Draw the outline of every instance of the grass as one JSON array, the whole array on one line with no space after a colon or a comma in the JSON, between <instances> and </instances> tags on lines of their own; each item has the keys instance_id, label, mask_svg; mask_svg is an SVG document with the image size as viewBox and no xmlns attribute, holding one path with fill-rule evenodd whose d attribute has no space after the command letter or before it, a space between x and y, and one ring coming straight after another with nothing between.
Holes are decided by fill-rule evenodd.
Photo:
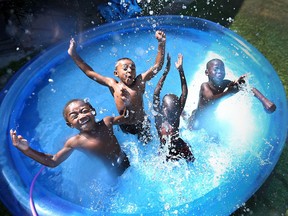
<instances>
[{"instance_id":1,"label":"grass","mask_svg":"<svg viewBox=\"0 0 288 216\"><path fill-rule=\"evenodd\" d=\"M287 50L288 46L288 41L287 32L284 30L288 28L288 10L284 7L288 7L288 2L284 0L272 1L274 0L267 0L263 1L259 0L246 0L242 7L241 11L235 18L235 22L232 24L231 29L237 31L237 33L243 37L260 51L270 62L273 66L282 81L287 95L288 91L288 75L287 71L288 67L288 60L287 62L288 54Z\"/></svg>"},{"instance_id":2,"label":"grass","mask_svg":"<svg viewBox=\"0 0 288 216\"><path fill-rule=\"evenodd\" d=\"M287 71L288 67L288 51L288 39L287 35L288 23L287 16L288 18L288 1L284 0L246 0L242 6L240 12L236 15L234 23L230 27L254 46L268 59L276 71L282 82L288 96L288 75ZM233 215L263 215L267 216L271 215L284 215L288 216L288 203L287 199L288 195L288 173L287 169L288 165L288 151L287 140L282 154L274 170L261 188L246 202L245 206L236 211Z\"/></svg>"}]
</instances>

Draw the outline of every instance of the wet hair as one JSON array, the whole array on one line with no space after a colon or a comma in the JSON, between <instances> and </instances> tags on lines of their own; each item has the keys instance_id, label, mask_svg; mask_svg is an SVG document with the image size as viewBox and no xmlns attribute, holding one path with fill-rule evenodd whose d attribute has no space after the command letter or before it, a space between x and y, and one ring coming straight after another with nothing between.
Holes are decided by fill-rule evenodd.
<instances>
[{"instance_id":1,"label":"wet hair","mask_svg":"<svg viewBox=\"0 0 288 216\"><path fill-rule=\"evenodd\" d=\"M206 69L210 68L209 67L212 63L212 62L216 61L219 62L224 65L224 62L222 60L215 58L210 60L209 60L206 65Z\"/></svg>"},{"instance_id":2,"label":"wet hair","mask_svg":"<svg viewBox=\"0 0 288 216\"><path fill-rule=\"evenodd\" d=\"M162 106L161 111L163 116L170 124L174 122L178 116L176 113L179 113L179 97L174 94L167 94L163 97L162 102ZM164 111L164 107L166 107L166 111Z\"/></svg>"},{"instance_id":3,"label":"wet hair","mask_svg":"<svg viewBox=\"0 0 288 216\"><path fill-rule=\"evenodd\" d=\"M63 113L62 113L64 118L67 123L68 121L68 120L66 116L66 112L65 114L66 109L71 103L76 102L82 102L89 106L90 109L95 111L94 107L89 103L88 99L73 99L69 101L65 104L65 105L63 109Z\"/></svg>"},{"instance_id":4,"label":"wet hair","mask_svg":"<svg viewBox=\"0 0 288 216\"><path fill-rule=\"evenodd\" d=\"M176 106L174 105L178 105L179 101L177 100L179 100L178 96L177 96L174 94L167 94L163 97L162 102L162 109L165 103L167 105L171 108L171 105L173 108L173 105L175 109Z\"/></svg>"},{"instance_id":5,"label":"wet hair","mask_svg":"<svg viewBox=\"0 0 288 216\"><path fill-rule=\"evenodd\" d=\"M135 65L134 61L131 59L127 57L123 57L123 58L118 59L115 64L115 71L116 71L120 61L124 60L128 60L134 63L134 65Z\"/></svg>"}]
</instances>

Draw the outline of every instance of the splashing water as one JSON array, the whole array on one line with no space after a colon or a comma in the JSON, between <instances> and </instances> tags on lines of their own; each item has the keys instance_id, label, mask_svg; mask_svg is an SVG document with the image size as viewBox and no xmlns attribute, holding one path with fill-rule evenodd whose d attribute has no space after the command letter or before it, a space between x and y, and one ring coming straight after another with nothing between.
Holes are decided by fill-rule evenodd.
<instances>
[{"instance_id":1,"label":"splashing water","mask_svg":"<svg viewBox=\"0 0 288 216\"><path fill-rule=\"evenodd\" d=\"M215 214L230 214L256 190L272 170L281 152L285 138L281 130L287 130L286 123L287 109L281 101L286 99L283 89L278 85L270 85L268 92L266 83L279 82L270 65L259 53L244 42L236 35L220 26L201 20L185 17L160 17L130 20L117 25L109 26L81 35L82 43L79 52L85 61L98 71L109 77L113 77L114 62L121 57L131 57L137 65L137 75L150 67L156 53L155 47L158 42L154 38L154 30L160 28L167 34L167 51L175 62L180 51L184 57L184 70L189 87L189 93L185 112L189 114L196 108L200 86L207 78L204 73L206 61L217 56L225 62L228 79L233 79L250 71L253 75L245 88L249 89L251 83L271 98L276 91L278 96L274 101L280 111L269 115L264 111L260 102L248 91L242 91L235 95L222 101L214 111L215 119L210 129L217 132L217 140L209 135L208 130L189 131L186 127L187 123L184 117L181 121L180 136L191 147L196 158L195 163L188 163L184 160L173 162L166 162L165 154L158 156L159 142L155 128L151 103L154 89L160 74L147 84L144 97L145 109L152 123L153 141L146 145L139 142L135 136L122 133L118 126L114 126L114 131L123 149L128 155L131 165L119 179L113 179L109 174L99 159L80 152L74 152L71 157L58 167L53 169L47 169L39 178L35 188L35 201L40 212L45 210L45 202L44 195L55 202L51 209L57 216L57 211L80 212L90 214L145 214L162 215L175 214L188 215L200 213ZM32 147L44 152L54 153L61 148L66 139L76 132L66 126L61 113L66 101L72 98L88 98L98 112L98 120L108 115L117 115L116 107L108 89L88 79L75 65L66 53L69 44L65 43L36 60L23 70L24 75L15 80L16 89L21 89L16 100L8 99L13 112L6 127L13 128L18 124L18 132L29 139ZM27 186L40 166L9 145L19 177ZM172 67L162 91L180 95L181 91L179 76ZM279 124L272 127L270 123L275 121ZM13 93L12 87L7 96ZM225 201L225 206L218 204Z\"/></svg>"}]
</instances>

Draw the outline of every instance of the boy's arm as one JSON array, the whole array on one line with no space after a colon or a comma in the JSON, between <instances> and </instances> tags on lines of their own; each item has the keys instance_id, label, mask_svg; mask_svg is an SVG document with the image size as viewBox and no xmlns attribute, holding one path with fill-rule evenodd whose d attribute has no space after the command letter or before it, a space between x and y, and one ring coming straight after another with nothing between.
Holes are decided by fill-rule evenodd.
<instances>
[{"instance_id":1,"label":"boy's arm","mask_svg":"<svg viewBox=\"0 0 288 216\"><path fill-rule=\"evenodd\" d=\"M166 36L164 32L160 31L156 31L155 36L158 41L158 50L155 63L154 66L145 72L141 74L143 82L148 81L154 77L162 68L164 63L165 50L166 40Z\"/></svg>"},{"instance_id":2,"label":"boy's arm","mask_svg":"<svg viewBox=\"0 0 288 216\"><path fill-rule=\"evenodd\" d=\"M110 120L113 125L117 125L127 123L129 118L129 111L125 109L121 115L114 117L110 117Z\"/></svg>"},{"instance_id":3,"label":"boy's arm","mask_svg":"<svg viewBox=\"0 0 288 216\"><path fill-rule=\"evenodd\" d=\"M160 105L160 93L163 86L165 80L169 71L170 71L171 61L171 59L168 53L167 56L167 63L163 74L159 80L156 87L154 91L153 98L153 108L155 112L156 112L154 116L155 120L156 128L159 134L159 132L161 122Z\"/></svg>"},{"instance_id":4,"label":"boy's arm","mask_svg":"<svg viewBox=\"0 0 288 216\"><path fill-rule=\"evenodd\" d=\"M16 131L10 130L10 134L12 141L13 145L17 148L23 153L27 156L40 163L46 166L51 167L55 167L57 166L69 157L73 151L73 148L69 147L69 144L66 143L64 147L57 153L54 155L47 154L45 153L39 152L29 147L29 142L20 135L17 135Z\"/></svg>"},{"instance_id":5,"label":"boy's arm","mask_svg":"<svg viewBox=\"0 0 288 216\"><path fill-rule=\"evenodd\" d=\"M160 93L162 89L163 85L169 71L170 71L171 63L171 58L168 52L167 57L167 63L163 74L159 80L156 87L154 91L153 98L153 108L156 112L160 112Z\"/></svg>"},{"instance_id":6,"label":"boy's arm","mask_svg":"<svg viewBox=\"0 0 288 216\"><path fill-rule=\"evenodd\" d=\"M86 75L87 76L98 83L109 87L111 86L114 79L107 77L101 75L93 70L78 54L76 50L76 43L73 37L70 41L70 45L68 51L68 53L73 60L76 64Z\"/></svg>"},{"instance_id":7,"label":"boy's arm","mask_svg":"<svg viewBox=\"0 0 288 216\"><path fill-rule=\"evenodd\" d=\"M182 92L180 98L180 114L181 114L185 106L186 100L187 100L188 90L187 83L183 68L183 56L182 54L178 54L178 60L175 64L176 67L179 72L181 82L181 86Z\"/></svg>"},{"instance_id":8,"label":"boy's arm","mask_svg":"<svg viewBox=\"0 0 288 216\"><path fill-rule=\"evenodd\" d=\"M201 104L199 105L203 107L203 108L209 104L213 103L218 100L224 97L224 96L228 96L232 94L230 93L234 93L238 92L238 89L234 81L231 81L227 80L228 83L226 89L225 89L221 92L217 94L214 94L210 87L209 83L202 83L201 85L199 98Z\"/></svg>"}]
</instances>

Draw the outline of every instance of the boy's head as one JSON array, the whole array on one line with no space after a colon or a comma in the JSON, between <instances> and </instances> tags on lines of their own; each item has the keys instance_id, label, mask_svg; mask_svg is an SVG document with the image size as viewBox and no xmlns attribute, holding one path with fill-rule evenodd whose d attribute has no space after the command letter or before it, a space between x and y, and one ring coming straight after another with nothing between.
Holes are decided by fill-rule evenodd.
<instances>
[{"instance_id":1,"label":"boy's head","mask_svg":"<svg viewBox=\"0 0 288 216\"><path fill-rule=\"evenodd\" d=\"M69 101L68 101L64 107L63 112L63 116L68 126L80 130L90 129L94 126L96 113L95 109L92 106L88 101L81 99L73 99Z\"/></svg>"},{"instance_id":2,"label":"boy's head","mask_svg":"<svg viewBox=\"0 0 288 216\"><path fill-rule=\"evenodd\" d=\"M136 77L136 67L134 62L129 58L120 58L116 63L114 73L115 76L119 77L119 78L124 84L128 86L132 85Z\"/></svg>"},{"instance_id":3,"label":"boy's head","mask_svg":"<svg viewBox=\"0 0 288 216\"><path fill-rule=\"evenodd\" d=\"M219 59L213 59L209 61L208 61L206 65L205 75L206 74L208 76L209 80L210 81L216 84L220 84L224 79L226 74L225 73L225 67L223 61Z\"/></svg>"},{"instance_id":4,"label":"boy's head","mask_svg":"<svg viewBox=\"0 0 288 216\"><path fill-rule=\"evenodd\" d=\"M167 94L163 97L162 104L162 115L169 121L167 122L174 121L176 117L177 119L179 115L180 106L179 102L179 98L176 95L172 94Z\"/></svg>"}]
</instances>

